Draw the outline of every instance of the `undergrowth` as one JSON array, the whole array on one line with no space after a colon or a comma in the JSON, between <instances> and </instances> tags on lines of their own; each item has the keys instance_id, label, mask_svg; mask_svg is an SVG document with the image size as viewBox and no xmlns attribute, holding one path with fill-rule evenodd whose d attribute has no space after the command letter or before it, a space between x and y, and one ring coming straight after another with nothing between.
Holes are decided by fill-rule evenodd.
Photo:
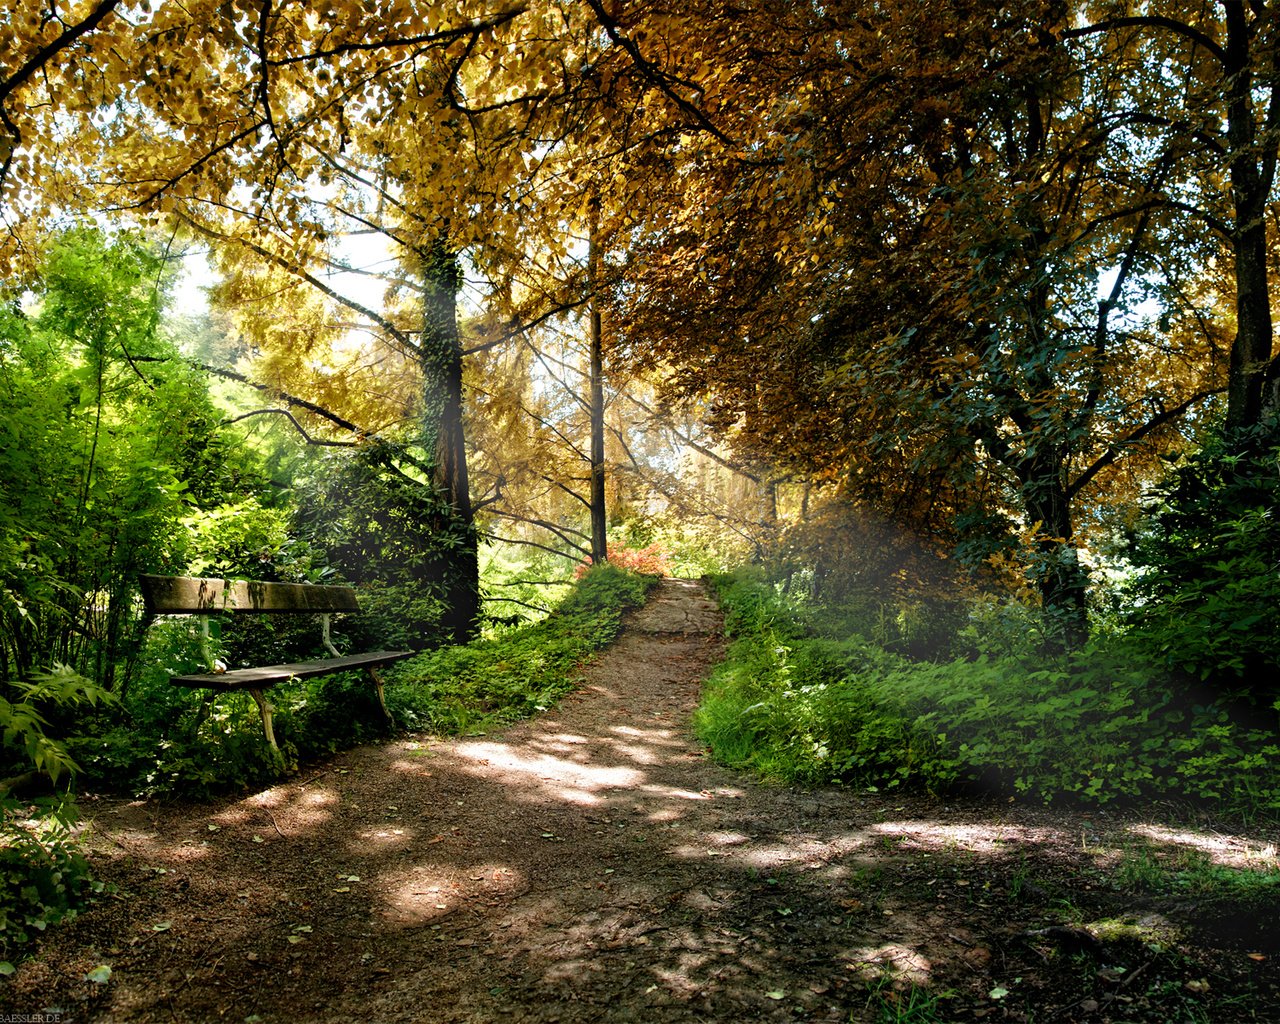
<instances>
[{"instance_id":1,"label":"undergrowth","mask_svg":"<svg viewBox=\"0 0 1280 1024\"><path fill-rule=\"evenodd\" d=\"M27 806L12 800L0 800L0 976L14 973L11 959L48 927L76 916L92 892L102 892L103 884L92 879L89 865L71 828L74 811L70 804L50 802Z\"/></svg>"},{"instance_id":2,"label":"undergrowth","mask_svg":"<svg viewBox=\"0 0 1280 1024\"><path fill-rule=\"evenodd\" d=\"M544 710L572 689L574 669L594 651L610 643L619 633L624 612L641 604L657 577L636 575L607 564L588 571L551 616L532 625L462 647L445 648L419 656L398 666L386 695L389 711L406 727L446 734L470 734Z\"/></svg>"},{"instance_id":3,"label":"undergrowth","mask_svg":"<svg viewBox=\"0 0 1280 1024\"><path fill-rule=\"evenodd\" d=\"M1074 654L1051 657L1034 652L989 654L938 662L920 662L886 651L860 634L858 622L841 621L829 610L810 618L762 579L741 574L715 577L733 640L727 659L710 680L695 724L720 760L791 781L841 781L874 790L910 785L936 792L972 789L1050 801L1069 798L1096 804L1161 796L1210 801L1239 815L1276 814L1280 809L1280 758L1274 705L1263 713L1243 709L1225 697L1177 683L1123 638L1109 638Z\"/></svg>"}]
</instances>

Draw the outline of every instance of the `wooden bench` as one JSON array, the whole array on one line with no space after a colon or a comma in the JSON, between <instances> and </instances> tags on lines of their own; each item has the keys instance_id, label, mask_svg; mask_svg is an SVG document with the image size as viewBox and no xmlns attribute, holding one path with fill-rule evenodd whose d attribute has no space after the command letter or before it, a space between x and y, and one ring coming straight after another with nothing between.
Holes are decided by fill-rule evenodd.
<instances>
[{"instance_id":1,"label":"wooden bench","mask_svg":"<svg viewBox=\"0 0 1280 1024\"><path fill-rule=\"evenodd\" d=\"M413 651L381 651L343 656L335 649L330 637L330 618L333 613L359 611L355 592L352 587L142 575L138 578L148 616L200 614L206 661L213 667L208 645L208 615L224 613L295 614L321 615L323 644L333 657L326 659L207 673L172 676L173 685L219 691L248 690L260 710L265 736L277 757L281 757L272 726L272 707L265 698L263 690L286 680L311 678L356 669L365 671L373 683L382 714L391 721L385 702L380 667L413 656Z\"/></svg>"}]
</instances>

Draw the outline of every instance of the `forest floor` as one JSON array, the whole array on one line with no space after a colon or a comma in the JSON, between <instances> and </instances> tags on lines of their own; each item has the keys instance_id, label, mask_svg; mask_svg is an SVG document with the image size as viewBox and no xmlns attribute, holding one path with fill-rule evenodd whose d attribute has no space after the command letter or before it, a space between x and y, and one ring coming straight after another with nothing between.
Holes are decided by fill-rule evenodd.
<instances>
[{"instance_id":1,"label":"forest floor","mask_svg":"<svg viewBox=\"0 0 1280 1024\"><path fill-rule=\"evenodd\" d=\"M612 647L585 668L581 687L556 710L495 735L446 740L417 737L351 750L264 792L215 804L177 806L102 798L85 802L97 871L113 890L71 924L55 929L0 989L0 1015L57 1011L62 1021L215 1022L465 1022L870 1021L1181 1022L1280 1021L1280 904L1276 887L1233 895L1206 883L1230 867L1275 868L1277 832L1266 828L1230 830L1171 808L1092 814L979 800L953 801L763 784L713 764L689 731L700 683L723 652L717 608L697 583L666 581ZM112 968L105 983L84 980L100 964Z\"/></svg>"}]
</instances>

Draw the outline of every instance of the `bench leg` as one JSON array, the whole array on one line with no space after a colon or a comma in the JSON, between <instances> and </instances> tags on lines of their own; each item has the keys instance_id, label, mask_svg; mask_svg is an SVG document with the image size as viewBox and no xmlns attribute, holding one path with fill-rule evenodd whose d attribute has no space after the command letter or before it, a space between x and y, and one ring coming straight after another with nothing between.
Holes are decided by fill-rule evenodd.
<instances>
[{"instance_id":1,"label":"bench leg","mask_svg":"<svg viewBox=\"0 0 1280 1024\"><path fill-rule=\"evenodd\" d=\"M381 711L388 725L394 726L394 721L387 708L384 696L384 683L376 667L370 666L365 668L374 685L375 691Z\"/></svg>"},{"instance_id":2,"label":"bench leg","mask_svg":"<svg viewBox=\"0 0 1280 1024\"><path fill-rule=\"evenodd\" d=\"M273 707L267 701L262 691L257 689L250 689L249 692L258 706L261 716L265 735L267 740L278 760L283 762L283 756L280 751L274 735L272 720Z\"/></svg>"}]
</instances>

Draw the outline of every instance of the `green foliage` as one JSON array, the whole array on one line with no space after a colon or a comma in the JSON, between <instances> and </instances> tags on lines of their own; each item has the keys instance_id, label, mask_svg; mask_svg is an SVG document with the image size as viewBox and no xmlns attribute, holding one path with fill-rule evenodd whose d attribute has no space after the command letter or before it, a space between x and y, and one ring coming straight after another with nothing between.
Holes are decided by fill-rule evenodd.
<instances>
[{"instance_id":1,"label":"green foliage","mask_svg":"<svg viewBox=\"0 0 1280 1024\"><path fill-rule=\"evenodd\" d=\"M393 672L395 682L387 687L387 703L394 717L411 728L424 728L441 733L471 733L543 710L571 690L574 670L592 653L618 636L625 611L640 605L655 579L631 574L607 564L588 571L550 616L539 622L465 646L441 649L400 664Z\"/></svg>"},{"instance_id":2,"label":"green foliage","mask_svg":"<svg viewBox=\"0 0 1280 1024\"><path fill-rule=\"evenodd\" d=\"M71 829L72 814L67 805L40 808L20 806L10 801L0 801L0 961L10 956L51 925L74 917L91 893L102 890L102 884L92 880L88 864Z\"/></svg>"},{"instance_id":3,"label":"green foliage","mask_svg":"<svg viewBox=\"0 0 1280 1024\"><path fill-rule=\"evenodd\" d=\"M474 539L468 526L458 520L448 502L426 482L425 469L404 450L382 443L363 447L355 453L337 449L319 456L310 479L296 487L296 530L308 543L325 552L332 571L361 590L362 618L350 624L354 644L360 649L427 647L447 634L455 581L466 572L463 564L474 557Z\"/></svg>"},{"instance_id":4,"label":"green foliage","mask_svg":"<svg viewBox=\"0 0 1280 1024\"><path fill-rule=\"evenodd\" d=\"M111 701L111 695L63 665L55 665L51 671L35 673L31 682L11 682L2 685L16 700L0 695L0 767L9 759L2 754L21 757L23 763L47 775L55 782L78 769L63 743L48 734L49 721L47 717L50 707L61 711L104 705Z\"/></svg>"},{"instance_id":5,"label":"green foliage","mask_svg":"<svg viewBox=\"0 0 1280 1024\"><path fill-rule=\"evenodd\" d=\"M206 509L194 509L183 521L191 535L186 572L191 575L225 578L259 578L262 563L276 559L289 543L290 512L286 509L263 507L258 496L249 495L238 501L231 501Z\"/></svg>"},{"instance_id":6,"label":"green foliage","mask_svg":"<svg viewBox=\"0 0 1280 1024\"><path fill-rule=\"evenodd\" d=\"M1186 457L1150 495L1147 520L1133 547L1132 558L1140 569L1132 589L1137 606L1132 615L1133 633L1164 665L1228 690L1249 691L1261 705L1280 695L1280 428L1272 426L1229 437L1213 434L1201 449Z\"/></svg>"},{"instance_id":7,"label":"green foliage","mask_svg":"<svg viewBox=\"0 0 1280 1024\"><path fill-rule=\"evenodd\" d=\"M218 435L219 418L199 380L157 330L163 295L162 260L138 239L124 235L110 240L88 229L63 234L50 246L40 280L16 283L0 300L0 493L0 678L29 678L37 669L61 662L110 689L136 646L138 618L133 598L136 575L143 571L182 571L189 534L182 524L193 505L225 500L223 484L236 465L233 451Z\"/></svg>"},{"instance_id":8,"label":"green foliage","mask_svg":"<svg viewBox=\"0 0 1280 1024\"><path fill-rule=\"evenodd\" d=\"M515 544L491 543L481 550L481 578L487 631L491 634L506 628L518 627L543 618L559 598L563 598L572 586L571 565L566 559L550 553L527 549L518 549Z\"/></svg>"},{"instance_id":9,"label":"green foliage","mask_svg":"<svg viewBox=\"0 0 1280 1024\"><path fill-rule=\"evenodd\" d=\"M718 580L734 640L725 663L713 675L696 718L698 731L722 760L785 778L807 781L839 780L877 790L912 784L936 791L971 788L1046 800L1069 798L1095 803L1166 795L1210 800L1243 813L1280 811L1280 753L1274 712L1266 719L1244 715L1223 697L1186 694L1144 659L1140 646L1114 639L1053 660L1027 652L923 664L887 651L857 632L863 624L820 617L824 633L814 634L796 609L764 581L741 576Z\"/></svg>"}]
</instances>

